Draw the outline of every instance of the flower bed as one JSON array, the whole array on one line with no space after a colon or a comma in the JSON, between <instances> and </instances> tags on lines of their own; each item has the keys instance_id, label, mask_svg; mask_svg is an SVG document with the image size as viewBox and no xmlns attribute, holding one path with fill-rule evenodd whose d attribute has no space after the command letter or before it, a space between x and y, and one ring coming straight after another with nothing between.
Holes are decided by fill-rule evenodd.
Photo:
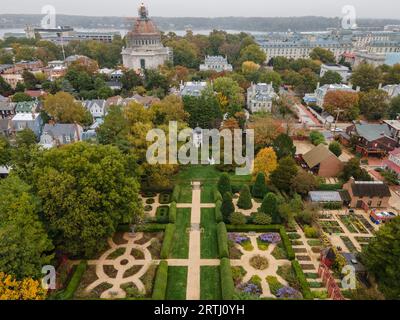
<instances>
[{"instance_id":1,"label":"flower bed","mask_svg":"<svg viewBox=\"0 0 400 320\"><path fill-rule=\"evenodd\" d=\"M268 268L269 264L268 259L259 255L256 255L251 258L249 262L252 267L257 270L264 270Z\"/></svg>"},{"instance_id":2,"label":"flower bed","mask_svg":"<svg viewBox=\"0 0 400 320\"><path fill-rule=\"evenodd\" d=\"M277 244L281 242L281 238L279 234L277 233L264 233L266 234L262 234L257 238L262 242L263 242L271 244Z\"/></svg>"},{"instance_id":3,"label":"flower bed","mask_svg":"<svg viewBox=\"0 0 400 320\"><path fill-rule=\"evenodd\" d=\"M159 203L162 204L170 204L171 202L171 194L169 193L161 193L159 197Z\"/></svg>"},{"instance_id":4,"label":"flower bed","mask_svg":"<svg viewBox=\"0 0 400 320\"><path fill-rule=\"evenodd\" d=\"M319 224L322 228L324 232L329 233L333 233L331 234L338 233L344 233L343 229L342 229L337 221L333 221L329 220L330 221L320 221L318 222Z\"/></svg>"},{"instance_id":5,"label":"flower bed","mask_svg":"<svg viewBox=\"0 0 400 320\"><path fill-rule=\"evenodd\" d=\"M353 253L357 253L358 251L357 249L353 243L350 239L351 238L349 238L345 236L342 236L340 237L343 242L349 251Z\"/></svg>"},{"instance_id":6,"label":"flower bed","mask_svg":"<svg viewBox=\"0 0 400 320\"><path fill-rule=\"evenodd\" d=\"M276 295L278 298L293 299L302 299L303 297L301 293L295 289L291 287L286 286L281 288L277 291Z\"/></svg>"},{"instance_id":7,"label":"flower bed","mask_svg":"<svg viewBox=\"0 0 400 320\"><path fill-rule=\"evenodd\" d=\"M340 215L339 218L341 221L346 227L350 233L358 233L358 232L357 228L355 228L350 217L351 216Z\"/></svg>"},{"instance_id":8,"label":"flower bed","mask_svg":"<svg viewBox=\"0 0 400 320\"><path fill-rule=\"evenodd\" d=\"M154 198L150 198L145 201L147 205L151 205L155 203L155 202Z\"/></svg>"},{"instance_id":9,"label":"flower bed","mask_svg":"<svg viewBox=\"0 0 400 320\"><path fill-rule=\"evenodd\" d=\"M376 230L374 228L365 217L361 215L356 215L356 216L360 221L366 229L372 233Z\"/></svg>"},{"instance_id":10,"label":"flower bed","mask_svg":"<svg viewBox=\"0 0 400 320\"><path fill-rule=\"evenodd\" d=\"M242 246L244 250L248 251L252 251L254 248L249 237L248 236L235 233L231 233L228 235L228 239L233 242Z\"/></svg>"},{"instance_id":11,"label":"flower bed","mask_svg":"<svg viewBox=\"0 0 400 320\"><path fill-rule=\"evenodd\" d=\"M151 205L147 205L144 207L144 211L147 212L153 211L152 210L152 206Z\"/></svg>"}]
</instances>

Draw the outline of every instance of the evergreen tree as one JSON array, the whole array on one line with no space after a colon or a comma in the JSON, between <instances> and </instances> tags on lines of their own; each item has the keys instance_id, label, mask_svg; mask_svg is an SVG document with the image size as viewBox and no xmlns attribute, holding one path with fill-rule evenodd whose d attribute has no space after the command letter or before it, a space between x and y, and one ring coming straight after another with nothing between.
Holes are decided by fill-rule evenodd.
<instances>
[{"instance_id":1,"label":"evergreen tree","mask_svg":"<svg viewBox=\"0 0 400 320\"><path fill-rule=\"evenodd\" d=\"M274 140L273 144L273 148L279 160L285 157L290 156L294 157L296 151L296 147L294 146L293 141L287 134L281 134Z\"/></svg>"},{"instance_id":2,"label":"evergreen tree","mask_svg":"<svg viewBox=\"0 0 400 320\"><path fill-rule=\"evenodd\" d=\"M277 169L271 173L270 178L271 181L278 189L289 193L292 189L292 183L297 174L298 170L296 163L291 157L287 157L280 160Z\"/></svg>"},{"instance_id":3,"label":"evergreen tree","mask_svg":"<svg viewBox=\"0 0 400 320\"><path fill-rule=\"evenodd\" d=\"M244 185L242 189L241 188L240 196L237 203L238 207L242 209L247 210L251 209L253 207L251 194L248 185Z\"/></svg>"},{"instance_id":4,"label":"evergreen tree","mask_svg":"<svg viewBox=\"0 0 400 320\"><path fill-rule=\"evenodd\" d=\"M227 192L226 192L223 197L223 201L222 203L221 210L223 217L224 221L227 223L229 223L232 215L234 213L235 209L233 202L231 193Z\"/></svg>"},{"instance_id":5,"label":"evergreen tree","mask_svg":"<svg viewBox=\"0 0 400 320\"><path fill-rule=\"evenodd\" d=\"M223 173L220 178L218 184L218 190L220 191L221 195L223 195L228 192L228 193L232 194L232 189L230 179L227 173Z\"/></svg>"},{"instance_id":6,"label":"evergreen tree","mask_svg":"<svg viewBox=\"0 0 400 320\"><path fill-rule=\"evenodd\" d=\"M258 198L260 199L264 198L266 191L267 191L266 184L265 174L261 172L257 175L255 183L253 186L252 190L252 194L254 198Z\"/></svg>"},{"instance_id":7,"label":"evergreen tree","mask_svg":"<svg viewBox=\"0 0 400 320\"><path fill-rule=\"evenodd\" d=\"M274 224L280 224L281 220L278 208L279 208L278 198L277 198L275 194L271 193L268 193L265 197L263 201L259 211L268 215L271 216L273 225Z\"/></svg>"}]
</instances>

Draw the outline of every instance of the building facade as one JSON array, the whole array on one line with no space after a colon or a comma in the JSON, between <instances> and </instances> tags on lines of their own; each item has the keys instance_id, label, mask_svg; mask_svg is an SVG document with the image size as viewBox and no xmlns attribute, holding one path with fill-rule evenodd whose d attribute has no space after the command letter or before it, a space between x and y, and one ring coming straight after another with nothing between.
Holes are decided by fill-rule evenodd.
<instances>
[{"instance_id":1,"label":"building facade","mask_svg":"<svg viewBox=\"0 0 400 320\"><path fill-rule=\"evenodd\" d=\"M350 74L349 72L349 68L345 66L343 66L336 64L322 64L321 66L320 77L322 77L329 71L338 73L341 77L342 78L342 82L347 82L349 78Z\"/></svg>"},{"instance_id":2,"label":"building facade","mask_svg":"<svg viewBox=\"0 0 400 320\"><path fill-rule=\"evenodd\" d=\"M218 56L207 56L206 55L204 64L200 64L200 71L212 71L221 72L226 71L231 72L234 70L233 69L232 65L228 63L228 61L226 57Z\"/></svg>"},{"instance_id":3,"label":"building facade","mask_svg":"<svg viewBox=\"0 0 400 320\"><path fill-rule=\"evenodd\" d=\"M247 93L247 107L249 111L253 112L271 112L274 99L275 101L278 97L274 90L272 82L271 84L261 83L253 84L248 88Z\"/></svg>"},{"instance_id":4,"label":"building facade","mask_svg":"<svg viewBox=\"0 0 400 320\"><path fill-rule=\"evenodd\" d=\"M160 32L154 23L149 17L147 8L142 4L139 8L139 16L136 20L132 31L127 34L127 47L122 50L123 64L126 68L135 70L156 69L168 61L172 61L172 49L163 46L161 40L161 34Z\"/></svg>"}]
</instances>

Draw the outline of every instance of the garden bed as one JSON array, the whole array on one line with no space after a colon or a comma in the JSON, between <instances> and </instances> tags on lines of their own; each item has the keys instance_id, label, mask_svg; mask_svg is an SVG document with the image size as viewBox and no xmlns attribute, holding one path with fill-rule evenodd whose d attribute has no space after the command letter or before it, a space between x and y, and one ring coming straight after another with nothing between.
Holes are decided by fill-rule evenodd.
<instances>
[{"instance_id":1,"label":"garden bed","mask_svg":"<svg viewBox=\"0 0 400 320\"><path fill-rule=\"evenodd\" d=\"M344 232L344 231L340 226L338 222L333 220L324 220L318 222L321 227L322 227L323 231L329 234L345 233Z\"/></svg>"},{"instance_id":2,"label":"garden bed","mask_svg":"<svg viewBox=\"0 0 400 320\"><path fill-rule=\"evenodd\" d=\"M342 236L340 237L343 242L347 248L351 253L357 253L358 251L356 247L350 239L351 238L349 238L345 236Z\"/></svg>"}]
</instances>

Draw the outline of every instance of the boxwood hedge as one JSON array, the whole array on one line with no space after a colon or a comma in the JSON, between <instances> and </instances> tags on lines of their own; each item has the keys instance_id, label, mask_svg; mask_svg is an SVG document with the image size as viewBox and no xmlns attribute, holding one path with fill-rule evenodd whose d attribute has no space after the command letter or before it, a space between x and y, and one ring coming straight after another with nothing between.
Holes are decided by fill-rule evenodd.
<instances>
[{"instance_id":1,"label":"boxwood hedge","mask_svg":"<svg viewBox=\"0 0 400 320\"><path fill-rule=\"evenodd\" d=\"M177 210L177 206L176 202L172 202L169 209L169 222L171 223L175 223L176 221Z\"/></svg>"},{"instance_id":2,"label":"boxwood hedge","mask_svg":"<svg viewBox=\"0 0 400 320\"><path fill-rule=\"evenodd\" d=\"M213 191L214 202L215 202L221 201L222 203L223 198L222 200L222 196L221 194L217 188L214 188Z\"/></svg>"},{"instance_id":3,"label":"boxwood hedge","mask_svg":"<svg viewBox=\"0 0 400 320\"><path fill-rule=\"evenodd\" d=\"M222 260L221 258L220 269L221 287L222 295L222 299L225 300L233 300L235 289L233 279L231 266L230 261L228 258L223 258Z\"/></svg>"},{"instance_id":4,"label":"boxwood hedge","mask_svg":"<svg viewBox=\"0 0 400 320\"><path fill-rule=\"evenodd\" d=\"M295 273L297 278L300 285L300 288L304 299L313 299L313 295L310 289L310 287L308 283L304 273L298 261L293 259L292 263L292 267Z\"/></svg>"},{"instance_id":5,"label":"boxwood hedge","mask_svg":"<svg viewBox=\"0 0 400 320\"><path fill-rule=\"evenodd\" d=\"M76 268L65 290L58 295L58 299L63 300L70 300L73 298L76 291L79 285L83 275L85 272L87 268L87 262L85 261L81 261L79 265Z\"/></svg>"},{"instance_id":6,"label":"boxwood hedge","mask_svg":"<svg viewBox=\"0 0 400 320\"><path fill-rule=\"evenodd\" d=\"M222 258L229 258L228 239L227 229L225 224L224 222L220 222L217 227L218 241L219 257Z\"/></svg>"},{"instance_id":7,"label":"boxwood hedge","mask_svg":"<svg viewBox=\"0 0 400 320\"><path fill-rule=\"evenodd\" d=\"M155 300L165 300L166 294L168 275L168 263L165 261L161 261L158 267L155 279L153 290L152 299Z\"/></svg>"},{"instance_id":8,"label":"boxwood hedge","mask_svg":"<svg viewBox=\"0 0 400 320\"><path fill-rule=\"evenodd\" d=\"M164 240L162 246L160 255L161 259L168 259L172 244L174 236L175 230L175 225L173 224L168 224L165 229Z\"/></svg>"},{"instance_id":9,"label":"boxwood hedge","mask_svg":"<svg viewBox=\"0 0 400 320\"><path fill-rule=\"evenodd\" d=\"M179 200L180 195L181 191L181 189L179 185L176 185L173 190L172 197L171 196L171 201L176 202L176 204Z\"/></svg>"},{"instance_id":10,"label":"boxwood hedge","mask_svg":"<svg viewBox=\"0 0 400 320\"><path fill-rule=\"evenodd\" d=\"M223 216L221 211L222 201L218 201L216 202L215 211L215 218L217 223L219 223L223 221Z\"/></svg>"}]
</instances>

